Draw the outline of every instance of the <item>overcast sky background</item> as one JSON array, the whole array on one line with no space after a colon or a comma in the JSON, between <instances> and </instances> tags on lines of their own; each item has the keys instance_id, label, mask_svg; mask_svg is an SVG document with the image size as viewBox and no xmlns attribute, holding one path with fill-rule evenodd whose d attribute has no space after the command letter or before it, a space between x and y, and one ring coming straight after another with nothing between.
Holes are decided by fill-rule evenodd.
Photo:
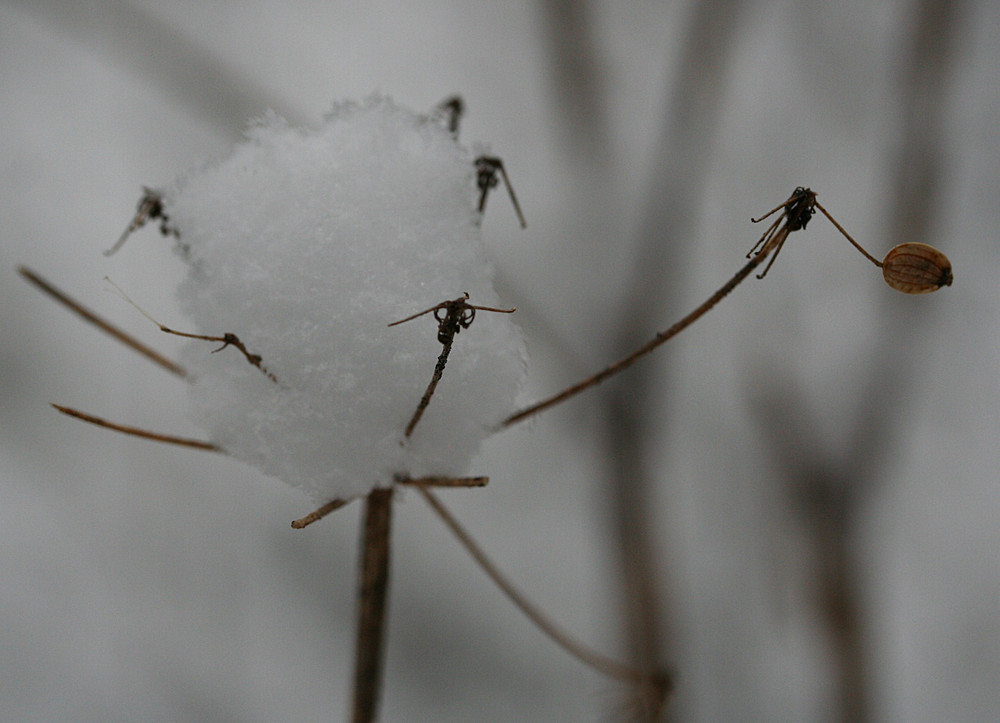
<instances>
[{"instance_id":1,"label":"overcast sky background","mask_svg":"<svg viewBox=\"0 0 1000 723\"><path fill-rule=\"evenodd\" d=\"M110 260L100 254L122 233L143 185L159 185L231 149L247 120L271 108L297 122L315 123L332 102L380 92L421 110L458 91L468 103L462 141L483 142L505 161L530 225L523 232L502 193L491 198L483 226L504 301L517 306L531 354L527 403L611 362L625 326L648 338L703 300L737 270L762 229L748 223L803 184L877 258L900 241L891 208L904 128L902 87L917 2L813 4L751 0L727 13L734 24L721 81L697 86L691 105L711 99L718 110L687 156L670 143L679 80L692 74L679 59L693 16L691 3L594 3L589 14L591 93L567 93L548 16L533 3L162 2L6 0L0 14L0 720L337 720L348 707L359 504L301 532L288 525L312 507L301 493L232 460L123 437L58 415L52 401L129 424L197 437L185 415L185 386L55 305L16 276L23 263L159 349L179 348L106 288L108 274L170 326L183 326L172 293L184 267L156 231L143 231ZM766 280L752 280L645 366L641 468L655 483L647 507L654 531L668 662L678 675L676 720L833 720L837 694L831 643L815 614L816 554L795 491L784 486L773 440L787 426L802 442L791 458L836 457L857 447L857 411L888 395L849 530L865 633L870 713L884 721L986 721L1000 709L1000 401L996 241L999 224L1000 6L986 1L960 4L939 101L926 114L940 119L937 190L926 206L934 242L954 262L955 286L923 298L898 295L822 216L791 239ZM620 690L567 657L518 615L414 495L403 494L397 508L383 720L606 720ZM628 393L627 378L491 439L471 471L492 477L488 488L442 495L511 577L572 632L607 651L623 654L617 559L606 485L616 468L603 394ZM661 266L648 264L651 236L673 240ZM672 231L656 212L689 195Z\"/></svg>"}]
</instances>

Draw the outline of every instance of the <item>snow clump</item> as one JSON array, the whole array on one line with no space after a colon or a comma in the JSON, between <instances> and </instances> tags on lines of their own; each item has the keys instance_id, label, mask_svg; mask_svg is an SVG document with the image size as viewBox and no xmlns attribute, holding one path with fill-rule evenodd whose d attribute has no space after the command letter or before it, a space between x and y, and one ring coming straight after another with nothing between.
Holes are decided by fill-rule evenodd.
<instances>
[{"instance_id":1,"label":"snow clump","mask_svg":"<svg viewBox=\"0 0 1000 723\"><path fill-rule=\"evenodd\" d=\"M391 484L395 476L464 475L481 442L511 410L525 371L525 342L511 315L479 311L474 323L457 335L441 382L410 439L403 432L429 382L442 347L432 314L392 328L388 324L468 291L471 305L504 306L495 291L480 231L473 155L436 119L401 108L379 96L365 102L337 104L318 129L294 128L272 114L254 125L229 158L184 177L163 192L163 208L177 232L189 272L177 291L180 305L202 335L234 334L276 379L272 381L232 347L213 355L211 342L191 341L183 353L193 380L190 396L193 419L230 455L307 492L318 501L351 498Z\"/></svg>"}]
</instances>

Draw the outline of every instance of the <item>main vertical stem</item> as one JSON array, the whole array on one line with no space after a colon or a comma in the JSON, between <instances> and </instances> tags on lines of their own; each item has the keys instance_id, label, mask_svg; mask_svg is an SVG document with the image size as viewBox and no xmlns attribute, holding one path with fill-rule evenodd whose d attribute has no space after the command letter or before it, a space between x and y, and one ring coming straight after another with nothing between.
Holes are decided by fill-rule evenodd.
<instances>
[{"instance_id":1,"label":"main vertical stem","mask_svg":"<svg viewBox=\"0 0 1000 723\"><path fill-rule=\"evenodd\" d=\"M366 498L364 523L361 539L362 550L359 577L359 604L352 717L353 723L370 723L376 720L380 698L383 668L383 637L389 575L392 489L374 489Z\"/></svg>"}]
</instances>

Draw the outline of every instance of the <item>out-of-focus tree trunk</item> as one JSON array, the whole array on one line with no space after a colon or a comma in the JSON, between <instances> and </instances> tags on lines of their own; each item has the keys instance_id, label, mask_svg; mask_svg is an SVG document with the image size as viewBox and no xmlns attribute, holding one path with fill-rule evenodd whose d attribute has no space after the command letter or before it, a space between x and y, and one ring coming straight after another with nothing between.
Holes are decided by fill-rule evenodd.
<instances>
[{"instance_id":1,"label":"out-of-focus tree trunk","mask_svg":"<svg viewBox=\"0 0 1000 723\"><path fill-rule=\"evenodd\" d=\"M619 358L646 341L656 328L680 313L681 283L660 284L666 270L681 268L692 244L724 90L733 40L737 34L741 3L726 3L696 2L677 62L679 69L665 101L665 112L639 234L637 262L628 286L654 314L636 315L631 304L622 309L609 358ZM661 383L662 366L654 372L648 364L636 366L601 395L609 472L605 488L613 541L618 550L623 609L623 636L631 662L643 670L662 670L671 661L670 606L660 598L676 581L670 579L662 553L662 542L654 533L656 521L650 512L653 486L664 481L651 478L648 457L653 409L648 402L651 386ZM575 148L607 149L611 145L599 137L605 131L594 68L598 66L587 32L584 5L553 0L545 4L552 53L553 79L567 112L563 114ZM599 149L580 162L581 169L611 177L608 156Z\"/></svg>"},{"instance_id":2,"label":"out-of-focus tree trunk","mask_svg":"<svg viewBox=\"0 0 1000 723\"><path fill-rule=\"evenodd\" d=\"M856 367L868 372L857 389L858 403L849 445L843 450L834 450L818 431L822 427L810 412L805 396L787 386L773 388L770 398L757 406L761 428L766 431L783 486L810 537L818 586L814 599L816 613L826 630L835 679L832 686L838 719L857 723L874 719L874 696L870 671L871 641L863 603L863 553L857 549L861 512L880 479L878 472L892 452L902 428L905 383L913 371L913 361L917 357L909 327L926 321L927 308L911 304L895 304L895 297L875 311L881 321L880 346L869 361ZM914 28L909 47L903 49L899 100L901 109L899 146L890 150L888 176L891 180L885 206L892 243L931 241L936 203L941 194L941 167L943 158L944 113L960 3L920 0L914 7Z\"/></svg>"}]
</instances>

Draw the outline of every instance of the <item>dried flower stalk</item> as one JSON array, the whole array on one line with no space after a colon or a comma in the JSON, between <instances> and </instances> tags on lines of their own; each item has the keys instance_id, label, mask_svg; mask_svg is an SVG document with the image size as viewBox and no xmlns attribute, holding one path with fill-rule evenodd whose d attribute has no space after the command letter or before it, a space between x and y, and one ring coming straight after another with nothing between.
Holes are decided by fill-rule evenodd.
<instances>
[{"instance_id":1,"label":"dried flower stalk","mask_svg":"<svg viewBox=\"0 0 1000 723\"><path fill-rule=\"evenodd\" d=\"M421 418L443 374L455 336L463 329L467 329L475 319L476 310L480 310L501 313L513 313L516 309L504 309L468 304L469 294L465 292L462 297L443 302L398 321L388 324L391 327L407 322L432 312L439 324L437 338L443 347L436 364L431 380L405 429L404 436L409 438Z\"/></svg>"},{"instance_id":2,"label":"dried flower stalk","mask_svg":"<svg viewBox=\"0 0 1000 723\"><path fill-rule=\"evenodd\" d=\"M125 425L114 423L102 418L68 407L52 403L51 406L62 413L89 423L136 437L187 447L220 452L224 450L211 442L163 434Z\"/></svg>"},{"instance_id":3,"label":"dried flower stalk","mask_svg":"<svg viewBox=\"0 0 1000 723\"><path fill-rule=\"evenodd\" d=\"M859 245L816 199L817 194L808 188L798 187L786 201L759 218L751 219L755 224L780 211L778 218L771 224L748 254L748 263L704 302L676 323L630 354L593 375L569 387L510 416L501 423L500 427L505 428L558 404L596 385L627 368L681 332L704 315L726 296L769 256L771 260L757 278L763 278L772 266L790 233L805 229L817 207L851 243L876 266L883 268L886 280L891 286L907 293L926 293L951 283L951 265L943 253L923 244L904 244L906 253L893 249L886 258L891 263L890 271L887 276L883 264Z\"/></svg>"}]
</instances>

